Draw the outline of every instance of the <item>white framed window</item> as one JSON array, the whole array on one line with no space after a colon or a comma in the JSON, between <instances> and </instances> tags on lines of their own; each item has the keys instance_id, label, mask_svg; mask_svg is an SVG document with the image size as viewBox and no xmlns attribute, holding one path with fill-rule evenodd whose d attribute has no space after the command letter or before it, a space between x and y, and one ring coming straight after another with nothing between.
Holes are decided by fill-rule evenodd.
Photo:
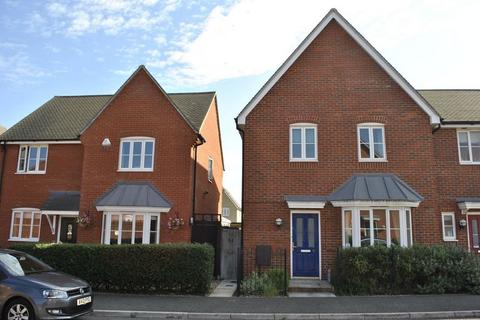
<instances>
[{"instance_id":1,"label":"white framed window","mask_svg":"<svg viewBox=\"0 0 480 320\"><path fill-rule=\"evenodd\" d=\"M386 161L386 151L385 142L384 125L376 123L362 123L357 126L358 146L358 155L359 161L364 162L379 162Z\"/></svg>"},{"instance_id":2,"label":"white framed window","mask_svg":"<svg viewBox=\"0 0 480 320\"><path fill-rule=\"evenodd\" d=\"M12 210L12 215L9 241L26 241L37 242L39 241L41 224L41 213L39 209L27 208L21 208Z\"/></svg>"},{"instance_id":3,"label":"white framed window","mask_svg":"<svg viewBox=\"0 0 480 320\"><path fill-rule=\"evenodd\" d=\"M155 139L146 137L130 137L126 138L122 138L120 144L119 167L119 171L153 171L154 165L154 159Z\"/></svg>"},{"instance_id":4,"label":"white framed window","mask_svg":"<svg viewBox=\"0 0 480 320\"><path fill-rule=\"evenodd\" d=\"M480 164L480 130L458 130L457 134L459 157L460 164Z\"/></svg>"},{"instance_id":5,"label":"white framed window","mask_svg":"<svg viewBox=\"0 0 480 320\"><path fill-rule=\"evenodd\" d=\"M17 167L17 173L26 174L42 174L46 173L47 160L48 156L48 145L21 145L19 149L19 153Z\"/></svg>"},{"instance_id":6,"label":"white framed window","mask_svg":"<svg viewBox=\"0 0 480 320\"><path fill-rule=\"evenodd\" d=\"M317 124L301 123L295 124L290 124L290 161L317 161L318 156L317 145Z\"/></svg>"},{"instance_id":7,"label":"white framed window","mask_svg":"<svg viewBox=\"0 0 480 320\"><path fill-rule=\"evenodd\" d=\"M223 207L222 211L222 215L225 217L229 217L230 215L230 208L228 207Z\"/></svg>"},{"instance_id":8,"label":"white framed window","mask_svg":"<svg viewBox=\"0 0 480 320\"><path fill-rule=\"evenodd\" d=\"M210 157L209 156L208 163L208 181L212 182L214 178L213 171L213 159Z\"/></svg>"},{"instance_id":9,"label":"white framed window","mask_svg":"<svg viewBox=\"0 0 480 320\"><path fill-rule=\"evenodd\" d=\"M357 207L353 208L343 208L342 213L342 231L343 229L342 239L344 247L355 247L379 245L389 246L396 245L407 247L412 245L411 209L407 208L378 208Z\"/></svg>"},{"instance_id":10,"label":"white framed window","mask_svg":"<svg viewBox=\"0 0 480 320\"><path fill-rule=\"evenodd\" d=\"M103 219L102 243L111 245L124 244L158 244L159 242L160 215L155 213L145 213L123 212L119 213L113 212L105 212Z\"/></svg>"},{"instance_id":11,"label":"white framed window","mask_svg":"<svg viewBox=\"0 0 480 320\"><path fill-rule=\"evenodd\" d=\"M442 213L442 222L443 240L446 241L456 241L456 236L455 219L455 215L452 211L447 213Z\"/></svg>"}]
</instances>

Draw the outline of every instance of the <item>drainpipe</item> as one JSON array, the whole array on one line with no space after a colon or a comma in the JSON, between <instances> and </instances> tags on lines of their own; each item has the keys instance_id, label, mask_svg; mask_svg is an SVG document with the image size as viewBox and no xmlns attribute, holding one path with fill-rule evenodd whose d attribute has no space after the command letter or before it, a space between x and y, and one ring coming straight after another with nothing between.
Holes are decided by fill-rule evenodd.
<instances>
[{"instance_id":1,"label":"drainpipe","mask_svg":"<svg viewBox=\"0 0 480 320\"><path fill-rule=\"evenodd\" d=\"M1 198L3 182L3 178L5 169L6 151L7 153L6 142L5 140L2 141L0 141L0 145L1 143L3 146L3 151L2 164L0 174L0 200Z\"/></svg>"},{"instance_id":2,"label":"drainpipe","mask_svg":"<svg viewBox=\"0 0 480 320\"><path fill-rule=\"evenodd\" d=\"M238 286L243 279L244 259L243 248L244 250L244 213L245 207L244 203L245 195L244 181L245 173L245 146L244 137L245 133L243 129L238 125L237 118L235 118L236 126L239 132L242 139L242 184L241 215L241 224L242 222L241 228L240 251L240 270L236 272L238 272L237 281Z\"/></svg>"},{"instance_id":3,"label":"drainpipe","mask_svg":"<svg viewBox=\"0 0 480 320\"><path fill-rule=\"evenodd\" d=\"M190 220L192 227L194 223L195 208L196 206L196 185L197 167L197 163L198 147L204 144L207 141L199 134L198 133L197 139L194 144L194 160L193 181L193 186L192 203L192 207L191 222ZM191 232L191 243L193 240L193 232Z\"/></svg>"}]
</instances>

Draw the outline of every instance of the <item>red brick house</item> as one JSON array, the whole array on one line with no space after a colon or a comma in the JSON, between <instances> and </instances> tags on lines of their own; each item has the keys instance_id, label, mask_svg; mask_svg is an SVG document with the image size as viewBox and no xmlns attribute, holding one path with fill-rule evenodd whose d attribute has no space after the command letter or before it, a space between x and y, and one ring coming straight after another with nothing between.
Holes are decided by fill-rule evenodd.
<instances>
[{"instance_id":1,"label":"red brick house","mask_svg":"<svg viewBox=\"0 0 480 320\"><path fill-rule=\"evenodd\" d=\"M353 246L432 244L451 243L479 253L480 192L480 90L416 90L333 8L252 99L235 120L243 141L243 250L253 250L262 245L288 250L288 270L292 277L310 277L326 279L334 261L337 248ZM251 269L253 256L244 256L247 274Z\"/></svg>"},{"instance_id":2,"label":"red brick house","mask_svg":"<svg viewBox=\"0 0 480 320\"><path fill-rule=\"evenodd\" d=\"M5 246L18 241L100 243L110 244L176 242L191 242L193 214L209 214L221 218L221 199L223 171L223 162L216 96L215 92L183 93L167 94L144 66L140 66L114 95L76 96L56 96L0 136L0 166L1 170L0 195L0 245Z\"/></svg>"}]
</instances>

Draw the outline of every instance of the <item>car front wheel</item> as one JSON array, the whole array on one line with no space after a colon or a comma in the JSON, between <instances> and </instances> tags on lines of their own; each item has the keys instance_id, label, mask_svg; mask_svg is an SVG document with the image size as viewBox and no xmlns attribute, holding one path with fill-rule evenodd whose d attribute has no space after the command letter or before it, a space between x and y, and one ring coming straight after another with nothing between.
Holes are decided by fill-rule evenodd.
<instances>
[{"instance_id":1,"label":"car front wheel","mask_svg":"<svg viewBox=\"0 0 480 320\"><path fill-rule=\"evenodd\" d=\"M2 319L7 320L35 320L35 317L33 309L30 303L23 299L15 299L8 303L4 310L4 313Z\"/></svg>"}]
</instances>

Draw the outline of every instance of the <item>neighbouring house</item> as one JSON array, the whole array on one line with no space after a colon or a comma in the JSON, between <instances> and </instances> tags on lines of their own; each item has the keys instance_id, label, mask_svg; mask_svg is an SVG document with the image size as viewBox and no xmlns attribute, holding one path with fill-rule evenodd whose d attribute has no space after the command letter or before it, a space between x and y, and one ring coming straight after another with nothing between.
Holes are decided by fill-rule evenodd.
<instances>
[{"instance_id":1,"label":"neighbouring house","mask_svg":"<svg viewBox=\"0 0 480 320\"><path fill-rule=\"evenodd\" d=\"M14 242L55 242L121 244L146 244L166 242L192 242L192 226L195 216L205 214L221 217L221 201L223 170L223 162L216 94L212 92L178 93L166 93L144 66L140 66L118 90L114 95L56 96L5 132L0 138L0 159L5 159L1 173L0 208L0 246L7 246Z\"/></svg>"},{"instance_id":2,"label":"neighbouring house","mask_svg":"<svg viewBox=\"0 0 480 320\"><path fill-rule=\"evenodd\" d=\"M222 225L232 227L237 227L237 228L241 226L241 209L239 205L227 189L224 188L222 195Z\"/></svg>"},{"instance_id":3,"label":"neighbouring house","mask_svg":"<svg viewBox=\"0 0 480 320\"><path fill-rule=\"evenodd\" d=\"M6 130L6 128L1 125L0 126L0 134L3 134Z\"/></svg>"},{"instance_id":4,"label":"neighbouring house","mask_svg":"<svg viewBox=\"0 0 480 320\"><path fill-rule=\"evenodd\" d=\"M480 193L480 90L416 90L333 8L266 83L241 112L236 120L243 142L243 252L266 246L288 250L288 270L291 277L310 277L327 279L338 248L380 245L444 244L458 245L479 254ZM254 255L244 255L244 274L250 273Z\"/></svg>"}]
</instances>

